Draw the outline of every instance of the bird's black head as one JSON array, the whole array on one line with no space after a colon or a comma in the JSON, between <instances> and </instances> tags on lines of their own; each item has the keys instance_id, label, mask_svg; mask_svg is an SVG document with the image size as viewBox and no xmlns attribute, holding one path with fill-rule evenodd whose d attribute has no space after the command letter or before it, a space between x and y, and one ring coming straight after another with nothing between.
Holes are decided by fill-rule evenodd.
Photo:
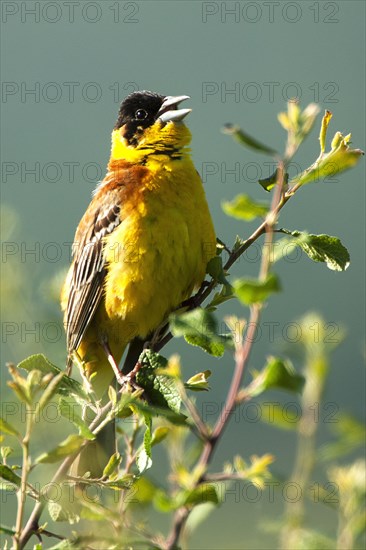
<instances>
[{"instance_id":1,"label":"bird's black head","mask_svg":"<svg viewBox=\"0 0 366 550\"><path fill-rule=\"evenodd\" d=\"M124 126L123 136L129 143L133 144L138 140L138 135L143 133L144 129L153 124L157 118L157 114L163 103L164 96L147 91L140 91L132 93L122 102L115 127L116 130Z\"/></svg>"},{"instance_id":2,"label":"bird's black head","mask_svg":"<svg viewBox=\"0 0 366 550\"><path fill-rule=\"evenodd\" d=\"M122 102L114 130L122 129L121 133L128 144L133 146L137 145L146 128L150 127L159 119L162 124L172 121L180 121L191 111L188 109L177 109L178 104L183 100L188 98L188 96L166 96L148 91L138 91L132 93Z\"/></svg>"}]
</instances>

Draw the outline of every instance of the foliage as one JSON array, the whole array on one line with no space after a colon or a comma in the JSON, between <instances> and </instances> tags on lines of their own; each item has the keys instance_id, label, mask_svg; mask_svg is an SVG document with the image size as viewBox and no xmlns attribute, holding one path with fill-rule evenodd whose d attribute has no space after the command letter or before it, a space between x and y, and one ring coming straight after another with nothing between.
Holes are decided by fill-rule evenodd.
<instances>
[{"instance_id":1,"label":"foliage","mask_svg":"<svg viewBox=\"0 0 366 550\"><path fill-rule=\"evenodd\" d=\"M272 194L272 202L258 202L243 194L223 204L224 213L245 221L259 218L259 226L247 240L237 238L231 249L219 241L217 257L207 266L208 279L191 301L171 315L168 326L154 334L151 349L146 349L138 360L142 366L133 385L127 383L117 390L110 386L108 403L103 405L76 380L68 376L42 354L32 355L15 366L9 364L10 386L14 401L25 413L23 422L14 422L9 414L0 420L3 443L0 469L1 489L17 496L17 516L13 526L1 527L5 536L12 537L15 549L30 548L31 538L36 550L46 548L47 537L57 539L53 549L90 548L139 548L172 549L181 546L184 528L191 532L223 500L224 482L240 481L264 488L267 480L277 479L270 467L275 458L269 454L247 457L236 456L218 472L210 472L210 462L232 412L241 403L246 403L274 389L291 392L300 399L301 417L282 419L276 406L263 408L263 420L296 433L298 440L297 456L289 480L305 489L299 502L287 504L282 524L278 526L282 548L351 548L365 528L361 508L365 490L361 482L366 466L359 461L348 467L334 464L338 457L362 444L365 428L345 414L338 428L337 441L317 452L315 442L317 425L310 403L321 402L330 366L330 354L336 346L324 344L325 338L314 339L308 327L325 325L324 320L313 313L299 321L301 337L298 344L304 357L302 373L298 373L288 357L269 357L261 370L252 373L252 380L244 385L243 375L253 345L261 311L273 294L281 291L281 283L273 268L291 247L300 247L312 261L324 263L332 271L345 271L350 261L348 251L337 237L276 228L280 211L301 187L354 166L363 152L350 148L350 135L335 134L328 154L325 143L331 113L325 112L320 131L320 154L307 170L290 180L286 169L297 150L314 125L319 108L312 104L302 111L296 102L289 102L288 112L279 114L279 121L287 132L287 144L282 158L273 149L253 138L237 126L229 125L224 131L246 147L276 159L277 167L272 177L257 182L265 191ZM179 358L175 355L167 359L159 352L172 337L184 337L186 342L213 356L233 358L234 372L223 410L212 427L202 418L195 401L196 392L209 391L210 371L199 372L184 382ZM327 464L329 479L335 481L339 497L334 508L339 517L337 541L308 528L305 521L305 499L310 490L310 476L316 460ZM118 420L119 451L111 456L101 478L93 479L87 474L80 478L71 476L70 467L82 449L86 448L104 426ZM227 278L231 267L249 247L264 235L260 270L257 278L242 277L230 283ZM32 441L51 407L56 408L65 425L65 438L55 442L51 436L48 447L39 455L32 446ZM248 309L247 319L226 318L227 332L221 333L214 311L223 303L233 298ZM143 520L139 512L148 508L172 516L172 529L163 535ZM157 445L167 452L170 469L163 484L148 475L153 471ZM59 521L71 525L70 531L58 530ZM224 265L221 255L223 248L230 253ZM15 461L19 454L23 457L21 466ZM88 529L79 528L83 519ZM50 519L45 523L46 508ZM33 510L25 506L33 502Z\"/></svg>"}]
</instances>

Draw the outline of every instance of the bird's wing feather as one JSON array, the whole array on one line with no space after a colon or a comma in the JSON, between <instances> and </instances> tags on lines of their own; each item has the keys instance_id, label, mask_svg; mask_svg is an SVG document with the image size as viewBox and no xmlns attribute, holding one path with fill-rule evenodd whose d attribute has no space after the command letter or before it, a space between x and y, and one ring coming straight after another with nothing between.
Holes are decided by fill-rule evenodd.
<instances>
[{"instance_id":1,"label":"bird's wing feather","mask_svg":"<svg viewBox=\"0 0 366 550\"><path fill-rule=\"evenodd\" d=\"M82 219L75 237L75 242L73 248L73 257L65 319L68 351L70 353L78 348L85 333L94 315L103 295L106 272L105 260L103 250L103 239L109 234L121 223L119 207L113 202L108 205L98 205L97 196L94 200L95 208L88 209L87 216Z\"/></svg>"}]
</instances>

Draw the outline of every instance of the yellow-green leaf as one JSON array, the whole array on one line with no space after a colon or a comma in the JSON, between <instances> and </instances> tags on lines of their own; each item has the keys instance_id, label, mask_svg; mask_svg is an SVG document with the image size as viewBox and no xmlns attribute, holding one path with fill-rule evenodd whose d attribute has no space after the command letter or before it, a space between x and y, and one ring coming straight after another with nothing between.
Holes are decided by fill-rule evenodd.
<instances>
[{"instance_id":1,"label":"yellow-green leaf","mask_svg":"<svg viewBox=\"0 0 366 550\"><path fill-rule=\"evenodd\" d=\"M244 194L240 194L231 201L222 201L222 208L226 214L239 219L250 221L258 217L265 217L269 209L268 203L253 201L249 196Z\"/></svg>"}]
</instances>

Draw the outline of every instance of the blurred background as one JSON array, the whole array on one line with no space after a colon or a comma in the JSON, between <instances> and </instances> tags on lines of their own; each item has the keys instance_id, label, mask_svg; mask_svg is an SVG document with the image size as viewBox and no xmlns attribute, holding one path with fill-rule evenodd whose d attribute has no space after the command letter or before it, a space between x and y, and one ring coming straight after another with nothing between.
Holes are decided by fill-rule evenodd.
<instances>
[{"instance_id":1,"label":"blurred background","mask_svg":"<svg viewBox=\"0 0 366 550\"><path fill-rule=\"evenodd\" d=\"M337 130L352 134L352 146L365 149L364 3L356 1L318 2L218 2L112 1L94 2L2 2L2 12L2 286L2 336L1 367L3 383L7 380L5 362L17 363L32 353L44 353L61 368L65 360L65 346L58 295L70 258L70 245L77 225L88 204L95 185L104 175L110 148L110 135L121 100L129 93L142 88L168 95L188 94L192 99L184 105L193 109L186 121L192 132L192 157L203 179L217 234L230 247L237 234L246 239L257 225L228 218L221 209L221 202L243 192L260 201L270 198L256 181L272 174L274 166L268 158L246 150L220 131L225 123L235 123L266 144L282 152L286 135L277 121L277 113L286 109L286 101L297 96L303 108L312 101L333 112L328 142ZM300 372L302 364L290 326L306 313L315 310L323 316L321 331L339 346L333 354L323 402L319 406L318 446L334 440L334 422L327 417L331 411L337 424L345 413L361 421L364 411L364 385L365 313L364 309L365 169L363 159L355 169L327 180L304 187L280 214L280 227L339 236L351 255L351 265L345 273L329 271L324 264L314 264L303 254L295 254L276 266L284 291L271 299L263 315L262 324L246 376L250 380L250 369L261 369L268 355L287 352ZM190 548L276 548L278 535L273 525L281 516L286 500L280 492L273 500L265 490L258 499L238 486L226 495L223 506L213 512L192 538ZM239 408L214 456L213 470L221 470L223 462L238 453L247 458L269 452L277 458L271 470L285 478L293 468L296 434L263 422L245 408ZM212 370L211 391L198 400L204 419L213 422L224 402L234 363L229 353L218 361L179 340L171 342L163 354L179 353L186 377L206 369ZM320 119L295 158L289 175L305 169L317 156ZM314 501L308 512L312 524L331 536L336 524L332 509ZM231 272L230 277L257 275L260 249L253 246ZM218 311L220 320L227 312L247 317L249 312L231 300ZM294 396L274 391L263 399L292 407ZM53 435L45 432L39 439L40 450L49 447ZM323 483L326 474L316 470L313 483ZM348 463L361 454L356 452L337 461ZM164 475L156 461L152 477ZM16 500L9 500L9 513Z\"/></svg>"}]
</instances>

